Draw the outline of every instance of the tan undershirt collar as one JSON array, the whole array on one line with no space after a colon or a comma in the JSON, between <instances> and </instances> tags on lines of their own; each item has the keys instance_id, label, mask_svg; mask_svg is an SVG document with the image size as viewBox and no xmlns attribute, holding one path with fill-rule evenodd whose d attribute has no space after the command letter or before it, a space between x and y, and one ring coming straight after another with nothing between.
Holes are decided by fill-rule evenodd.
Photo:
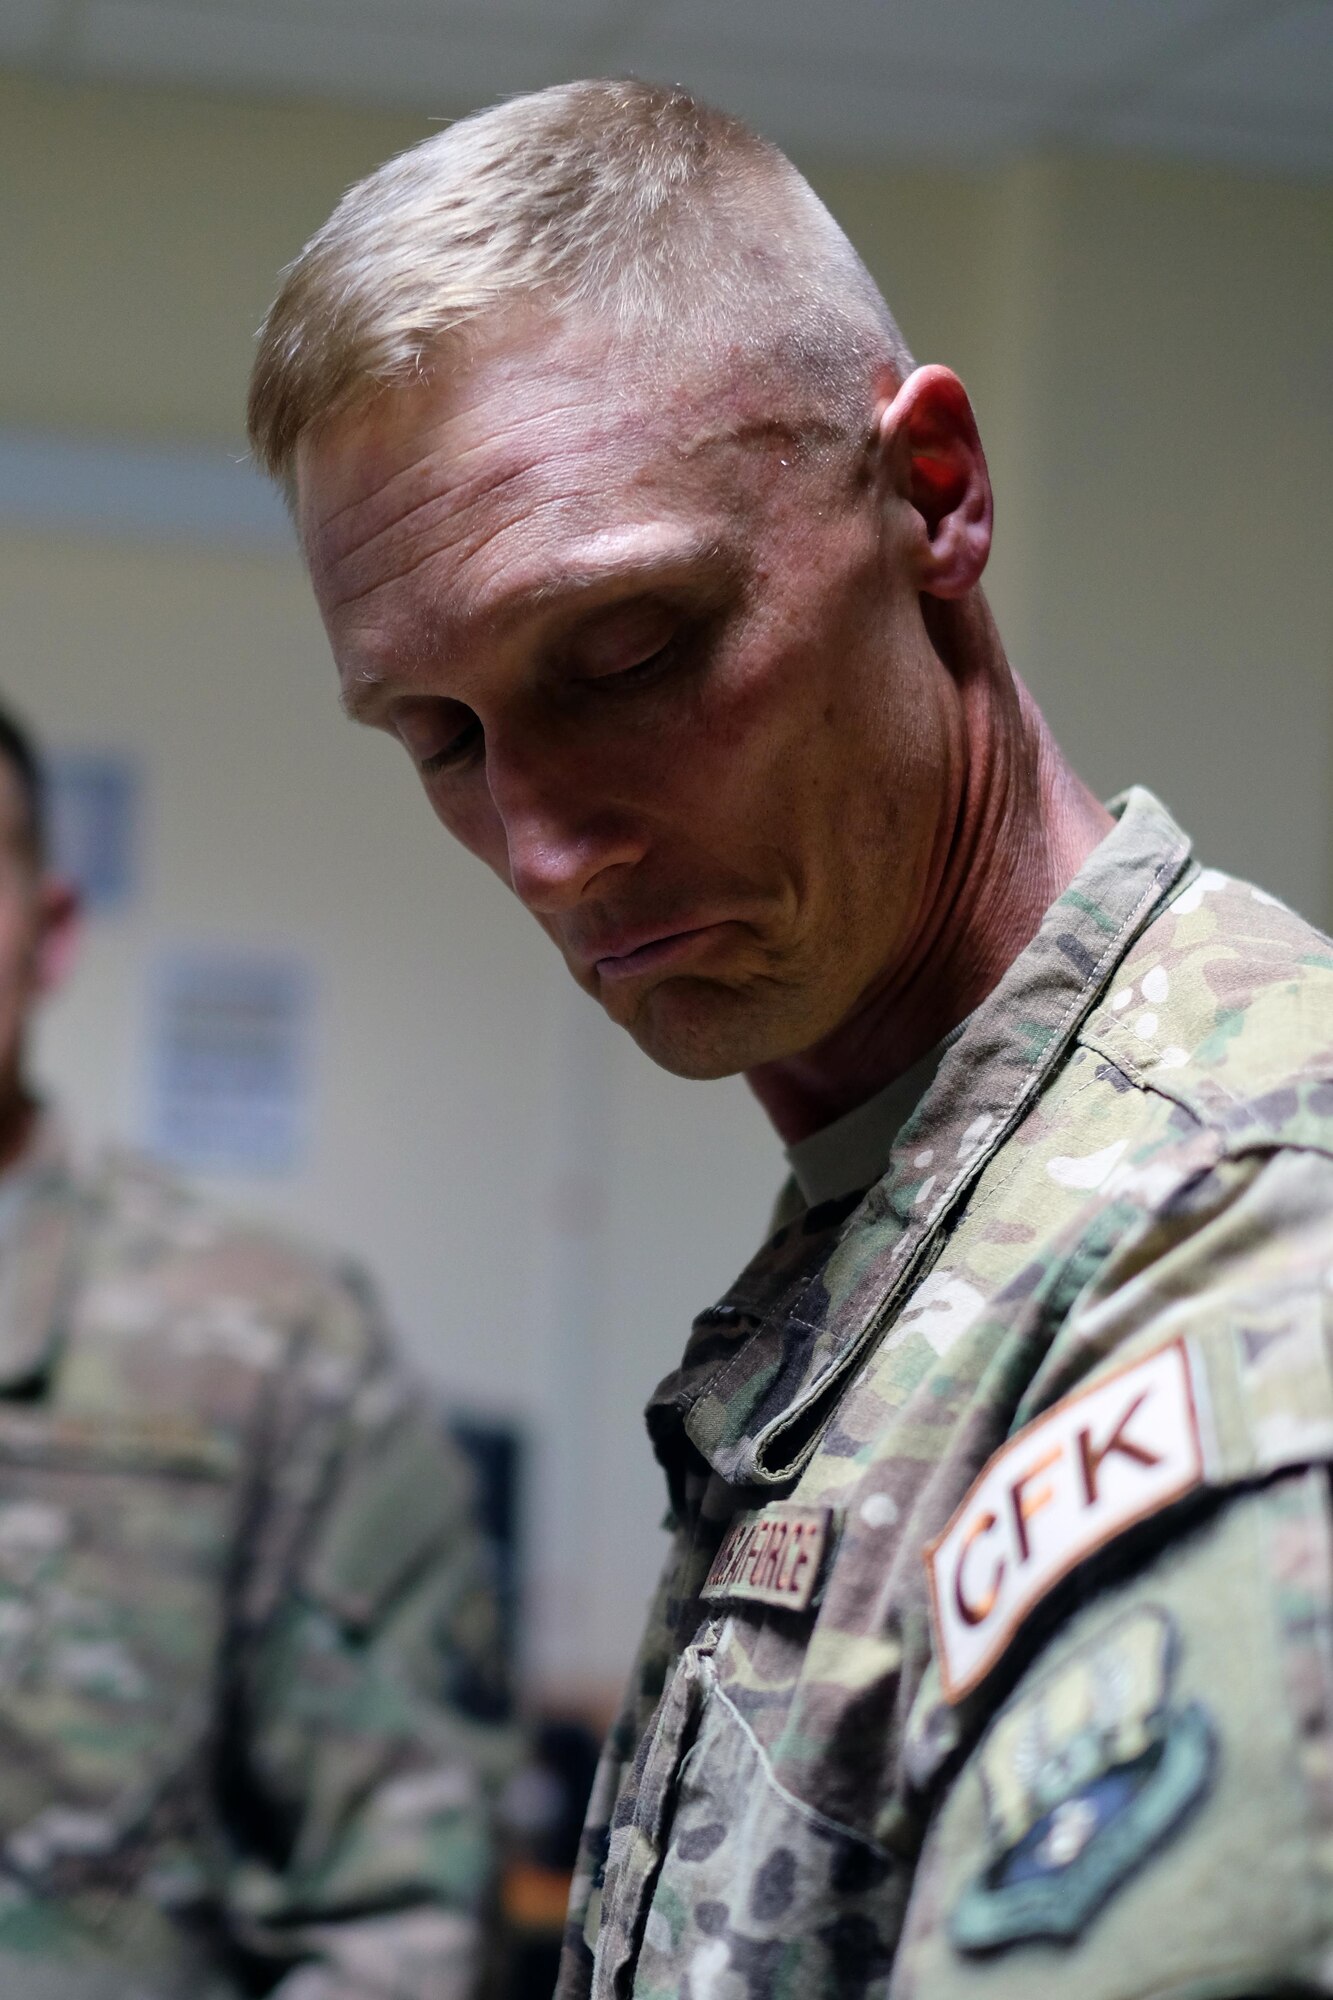
<instances>
[{"instance_id":1,"label":"tan undershirt collar","mask_svg":"<svg viewBox=\"0 0 1333 2000\"><path fill-rule=\"evenodd\" d=\"M962 1033L967 1021L958 1024L918 1062L873 1097L787 1149L786 1158L804 1201L811 1207L865 1189L879 1179L887 1167L895 1139L926 1093L947 1051Z\"/></svg>"}]
</instances>

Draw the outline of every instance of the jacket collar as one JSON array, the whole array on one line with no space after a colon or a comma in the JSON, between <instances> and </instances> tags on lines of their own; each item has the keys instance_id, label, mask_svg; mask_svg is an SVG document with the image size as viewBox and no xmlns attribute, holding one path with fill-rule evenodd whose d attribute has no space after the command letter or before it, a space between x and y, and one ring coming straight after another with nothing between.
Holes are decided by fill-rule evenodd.
<instances>
[{"instance_id":1,"label":"jacket collar","mask_svg":"<svg viewBox=\"0 0 1333 2000\"><path fill-rule=\"evenodd\" d=\"M825 1204L778 1231L721 1301L697 1320L681 1366L661 1383L646 1411L650 1437L671 1481L690 1445L730 1484L770 1489L793 1481L809 1458L843 1385L868 1352L967 1192L1053 1073L1128 949L1190 865L1190 840L1151 793L1137 786L1110 804L1117 821L948 1052L924 1098L899 1135L884 1176L859 1202Z\"/></svg>"}]
</instances>

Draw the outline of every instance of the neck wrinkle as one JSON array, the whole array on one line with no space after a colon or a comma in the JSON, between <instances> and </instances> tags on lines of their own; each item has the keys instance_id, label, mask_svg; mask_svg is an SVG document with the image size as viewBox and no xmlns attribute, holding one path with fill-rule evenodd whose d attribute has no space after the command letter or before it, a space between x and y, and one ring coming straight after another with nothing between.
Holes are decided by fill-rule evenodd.
<instances>
[{"instance_id":1,"label":"neck wrinkle","mask_svg":"<svg viewBox=\"0 0 1333 2000\"><path fill-rule=\"evenodd\" d=\"M1068 766L1023 682L1011 671L984 597L977 591L974 601L934 607L927 629L960 694L962 777L935 893L910 953L828 1038L800 1055L749 1073L747 1080L786 1144L796 1143L872 1098L921 1060L984 1000L1039 928L1043 916L1112 824L1110 817Z\"/></svg>"}]
</instances>

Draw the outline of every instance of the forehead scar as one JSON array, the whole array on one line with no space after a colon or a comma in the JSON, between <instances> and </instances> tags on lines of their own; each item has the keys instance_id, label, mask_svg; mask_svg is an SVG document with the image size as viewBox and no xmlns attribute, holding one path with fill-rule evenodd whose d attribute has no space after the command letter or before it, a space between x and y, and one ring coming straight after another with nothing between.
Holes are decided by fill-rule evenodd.
<instances>
[{"instance_id":1,"label":"forehead scar","mask_svg":"<svg viewBox=\"0 0 1333 2000\"><path fill-rule=\"evenodd\" d=\"M719 446L771 442L801 453L821 446L845 444L852 437L845 425L811 415L805 418L787 419L777 417L723 420L703 425L676 442L677 456L687 459Z\"/></svg>"}]
</instances>

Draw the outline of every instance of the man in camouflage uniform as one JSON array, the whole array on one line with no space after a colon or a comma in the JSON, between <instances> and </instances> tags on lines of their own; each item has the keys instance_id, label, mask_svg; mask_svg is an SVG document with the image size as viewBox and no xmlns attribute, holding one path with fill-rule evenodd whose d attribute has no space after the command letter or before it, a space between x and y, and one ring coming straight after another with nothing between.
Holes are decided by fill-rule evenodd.
<instances>
[{"instance_id":1,"label":"man in camouflage uniform","mask_svg":"<svg viewBox=\"0 0 1333 2000\"><path fill-rule=\"evenodd\" d=\"M732 121L650 86L590 83L548 91L463 122L356 188L291 270L266 325L252 389L252 437L289 489L349 709L406 744L439 817L532 908L580 981L657 1061L694 1077L744 1070L787 1145L796 1174L771 1241L694 1332L647 1414L671 1496L672 1546L632 1686L595 1787L559 1993L605 2000L909 2000L1333 1992L1333 1363L1333 947L1269 896L1199 866L1166 810L1142 790L1101 808L1070 771L1008 664L979 586L990 543L990 485L965 392L947 369L917 366L851 248L784 159Z\"/></svg>"},{"instance_id":2,"label":"man in camouflage uniform","mask_svg":"<svg viewBox=\"0 0 1333 2000\"><path fill-rule=\"evenodd\" d=\"M469 1514L468 1482L428 1405L404 1379L365 1281L345 1264L224 1219L152 1166L117 1158L84 1178L24 1082L24 1024L69 954L75 899L42 865L40 774L24 734L0 714L0 1764L0 1990L8 2000L223 2000L266 1992L290 2000L462 2000L477 1992L492 1864L487 1794L505 1756L504 1692L493 1597Z\"/></svg>"}]
</instances>

